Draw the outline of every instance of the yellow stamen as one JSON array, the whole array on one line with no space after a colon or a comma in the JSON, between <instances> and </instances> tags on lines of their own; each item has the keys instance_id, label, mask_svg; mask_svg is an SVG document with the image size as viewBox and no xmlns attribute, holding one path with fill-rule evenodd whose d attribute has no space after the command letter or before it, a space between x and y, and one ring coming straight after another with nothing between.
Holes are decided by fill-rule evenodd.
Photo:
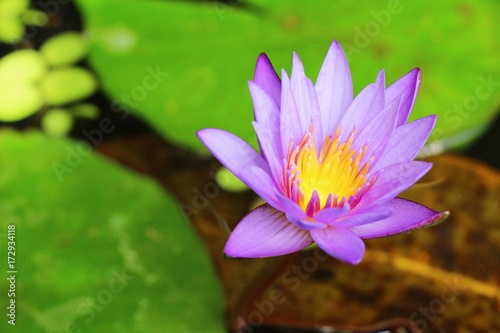
<instances>
[{"instance_id":1,"label":"yellow stamen","mask_svg":"<svg viewBox=\"0 0 500 333\"><path fill-rule=\"evenodd\" d=\"M366 145L357 150L352 147L354 141L355 131L351 132L345 142L340 143L340 137L341 129L339 128L333 136L326 137L318 155L314 144L313 129L312 125L297 146L290 145L287 158L286 172L284 181L287 193L295 201L306 211L315 190L320 198L318 209L325 208L329 196L338 203L344 198L347 203L350 198L357 195L369 185L368 174L370 168L369 161L360 166L361 161L366 154L368 148Z\"/></svg>"}]
</instances>

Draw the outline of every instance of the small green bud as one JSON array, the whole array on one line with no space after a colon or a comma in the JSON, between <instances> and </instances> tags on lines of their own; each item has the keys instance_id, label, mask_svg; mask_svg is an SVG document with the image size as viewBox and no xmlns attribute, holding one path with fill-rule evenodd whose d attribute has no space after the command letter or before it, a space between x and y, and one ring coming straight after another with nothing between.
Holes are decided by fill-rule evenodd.
<instances>
[{"instance_id":1,"label":"small green bud","mask_svg":"<svg viewBox=\"0 0 500 333\"><path fill-rule=\"evenodd\" d=\"M99 117L100 113L100 109L96 106L92 104L88 103L81 103L75 105L70 108L71 113L75 116L80 117L92 119L96 119Z\"/></svg>"},{"instance_id":2,"label":"small green bud","mask_svg":"<svg viewBox=\"0 0 500 333\"><path fill-rule=\"evenodd\" d=\"M74 122L73 116L69 112L68 110L56 108L48 111L47 112L42 119L41 124L42 129L48 136L56 138L61 138L66 136L71 130L73 126Z\"/></svg>"},{"instance_id":3,"label":"small green bud","mask_svg":"<svg viewBox=\"0 0 500 333\"><path fill-rule=\"evenodd\" d=\"M0 42L12 44L19 42L22 38L24 33L24 26L22 22L18 19L14 17L4 17L0 14Z\"/></svg>"},{"instance_id":4,"label":"small green bud","mask_svg":"<svg viewBox=\"0 0 500 333\"><path fill-rule=\"evenodd\" d=\"M248 187L226 168L222 167L216 172L215 179L218 185L225 190L232 192L240 192L244 191L248 189Z\"/></svg>"},{"instance_id":5,"label":"small green bud","mask_svg":"<svg viewBox=\"0 0 500 333\"><path fill-rule=\"evenodd\" d=\"M7 122L14 122L25 118L37 112L42 107L44 103L42 94L39 88L30 83L24 82L18 82L14 84L2 83L0 81L0 121Z\"/></svg>"},{"instance_id":6,"label":"small green bud","mask_svg":"<svg viewBox=\"0 0 500 333\"><path fill-rule=\"evenodd\" d=\"M49 21L49 17L45 12L37 10L29 9L22 15L22 20L25 24L30 25L42 27L47 25Z\"/></svg>"},{"instance_id":7,"label":"small green bud","mask_svg":"<svg viewBox=\"0 0 500 333\"><path fill-rule=\"evenodd\" d=\"M23 13L29 6L30 1L28 0L7 0L2 1L0 0L0 16L10 17L14 17L19 15Z\"/></svg>"},{"instance_id":8,"label":"small green bud","mask_svg":"<svg viewBox=\"0 0 500 333\"><path fill-rule=\"evenodd\" d=\"M0 59L0 82L8 82L11 84L15 82L35 82L41 80L47 71L47 65L41 56L37 51L30 49L24 49L12 52Z\"/></svg>"},{"instance_id":9,"label":"small green bud","mask_svg":"<svg viewBox=\"0 0 500 333\"><path fill-rule=\"evenodd\" d=\"M81 100L93 94L97 89L98 83L94 75L89 71L82 68L74 67L70 68L62 68L53 70L48 73L41 83L42 91L45 97L47 104L58 106Z\"/></svg>"},{"instance_id":10,"label":"small green bud","mask_svg":"<svg viewBox=\"0 0 500 333\"><path fill-rule=\"evenodd\" d=\"M50 65L57 66L74 64L86 57L88 53L88 42L80 33L72 32L66 32L54 36L49 39L41 46L40 51L42 55Z\"/></svg>"}]
</instances>

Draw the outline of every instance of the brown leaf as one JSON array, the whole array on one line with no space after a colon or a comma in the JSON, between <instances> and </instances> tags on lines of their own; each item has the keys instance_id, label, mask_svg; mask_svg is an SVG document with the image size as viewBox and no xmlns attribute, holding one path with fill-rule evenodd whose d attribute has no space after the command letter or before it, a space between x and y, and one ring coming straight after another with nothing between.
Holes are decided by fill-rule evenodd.
<instances>
[{"instance_id":1,"label":"brown leaf","mask_svg":"<svg viewBox=\"0 0 500 333\"><path fill-rule=\"evenodd\" d=\"M356 266L351 266L329 257L317 249L283 257L249 260L236 260L224 258L222 252L229 232L248 211L255 196L250 193L234 194L221 191L211 176L218 166L213 160L179 157L175 151L153 136L143 136L103 144L100 148L107 155L135 169L152 175L181 201L180 207L184 210L207 246L226 292L228 325L233 331L256 332L254 328L244 329L247 321L255 327L267 325L314 329L331 327L349 332L407 331L444 332L500 332L500 224L500 177L498 171L461 156L447 154L433 158L434 167L423 180L401 196L440 211L451 210L451 217L440 225L408 234L366 241L367 251L362 263Z\"/></svg>"},{"instance_id":2,"label":"brown leaf","mask_svg":"<svg viewBox=\"0 0 500 333\"><path fill-rule=\"evenodd\" d=\"M500 255L500 177L498 172L464 157L451 155L444 155L433 158L434 166L431 172L417 185L403 194L404 198L416 201L438 210L451 210L451 217L440 225L408 234L366 241L367 254L359 266L350 266L331 258L324 260L323 254L318 250L300 253L288 269L278 275L270 286L245 313L248 320L257 324L261 315L268 324L313 328L325 326L348 329L371 326L373 332L383 329L382 325L377 328L375 324L385 322L385 330L392 324L391 319L398 318L401 325L411 329L411 325L404 323L410 320L423 332L500 332L500 267L498 259ZM280 290L284 296L277 302L273 302L273 297Z\"/></svg>"}]
</instances>

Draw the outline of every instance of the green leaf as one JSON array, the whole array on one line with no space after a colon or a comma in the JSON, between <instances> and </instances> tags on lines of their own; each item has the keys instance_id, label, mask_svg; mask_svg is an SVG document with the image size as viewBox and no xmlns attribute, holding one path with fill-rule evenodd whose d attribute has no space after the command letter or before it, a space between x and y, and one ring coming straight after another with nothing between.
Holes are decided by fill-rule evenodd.
<instances>
[{"instance_id":1,"label":"green leaf","mask_svg":"<svg viewBox=\"0 0 500 333\"><path fill-rule=\"evenodd\" d=\"M0 289L6 291L0 301L3 312L0 330L10 332L134 332L223 332L223 296L207 255L201 243L190 226L182 216L175 201L151 180L128 171L90 152L90 147L65 140L51 140L39 133L18 134L8 131L0 131L0 255L4 263ZM9 301L7 295L7 225L15 225L16 326L7 325L6 309Z\"/></svg>"},{"instance_id":2,"label":"green leaf","mask_svg":"<svg viewBox=\"0 0 500 333\"><path fill-rule=\"evenodd\" d=\"M324 0L306 4L300 0L281 2L251 1L247 9L238 9L212 1L204 3L155 1L86 0L79 2L92 37L91 62L103 80L105 88L120 104L143 116L165 135L183 144L196 148L203 147L195 136L196 130L207 127L223 128L255 144L255 136L251 124L253 113L246 81L252 79L255 61L260 52L267 52L277 69L285 68L290 72L292 51L296 51L302 58L308 74L314 81L332 39L338 39L348 54L356 92L374 80L378 71L384 67L388 85L416 66L422 69L423 79L419 95L412 116L412 120L430 114L439 114L433 140L444 140L445 146L457 146L478 136L494 115L499 104L498 83L500 71L495 55L499 53L497 21L498 3L490 0L472 1L445 0L438 3L430 0L414 2L393 0L379 3L366 0L353 2L331 1ZM151 70L168 73L168 77L155 78Z\"/></svg>"}]
</instances>

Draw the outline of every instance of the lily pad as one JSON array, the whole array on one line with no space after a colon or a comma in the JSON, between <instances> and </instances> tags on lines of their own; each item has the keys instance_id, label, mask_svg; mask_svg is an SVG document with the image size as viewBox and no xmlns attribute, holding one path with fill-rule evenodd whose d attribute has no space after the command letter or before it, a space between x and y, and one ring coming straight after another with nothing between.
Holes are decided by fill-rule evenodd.
<instances>
[{"instance_id":1,"label":"lily pad","mask_svg":"<svg viewBox=\"0 0 500 333\"><path fill-rule=\"evenodd\" d=\"M430 114L438 114L438 122L432 140L441 142L437 147L455 147L478 136L494 115L499 104L498 84L499 70L495 56L498 52L498 35L496 27L498 3L486 0L476 1L445 0L437 4L433 1L406 2L392 1L376 4L368 0L352 2L320 1L305 5L303 1L297 0L283 2L251 1L241 8L214 2L118 1L77 1L85 15L88 30L92 36L90 60L102 79L105 89L114 99L145 118L167 137L196 149L203 147L194 135L196 130L206 127L224 128L255 144L255 136L251 127L252 107L246 83L253 75L255 60L260 52L267 52L278 70L283 67L290 71L292 51L297 51L305 63L306 71L314 80L332 39L338 39L348 54L356 92L374 80L380 68L385 68L388 85L414 67L421 67L423 75L421 90L412 115L413 119ZM121 47L123 41L132 41L125 49Z\"/></svg>"},{"instance_id":2,"label":"lily pad","mask_svg":"<svg viewBox=\"0 0 500 333\"><path fill-rule=\"evenodd\" d=\"M8 270L16 270L15 296L3 297L0 303L4 313L0 328L8 332L166 332L223 332L223 297L206 252L190 226L179 212L177 203L149 179L126 170L92 153L87 145L66 140L51 140L39 133L19 134L4 130L0 134L0 230L1 239L0 254L7 264L7 231L9 225L15 225L15 265ZM15 326L8 324L5 312L10 299L15 299L16 309ZM2 290L8 290L7 280L3 278L0 284ZM5 264L3 274L7 274Z\"/></svg>"},{"instance_id":3,"label":"lily pad","mask_svg":"<svg viewBox=\"0 0 500 333\"><path fill-rule=\"evenodd\" d=\"M499 214L500 178L499 172L476 161L455 155L445 154L431 158L434 166L422 181L403 194L405 198L416 201L439 211L451 210L451 217L440 225L408 234L366 241L367 251L361 265L351 266L329 257L316 248L292 255L262 259L232 260L221 256L230 231L248 213L256 197L248 191L239 193L224 191L217 184L217 163L209 159L200 159L165 142L156 133L145 133L103 142L98 148L111 159L153 177L181 201L181 206L201 235L210 253L226 293L228 326L235 329L249 321L255 325L254 332L267 332L265 325L300 327L312 332L325 331L330 326L352 332L391 332L414 331L427 325L425 332L439 332L451 328L453 332L480 332L499 331L500 323L497 313L500 300L500 292L495 282L499 280L500 272L497 262L500 252Z\"/></svg>"},{"instance_id":4,"label":"lily pad","mask_svg":"<svg viewBox=\"0 0 500 333\"><path fill-rule=\"evenodd\" d=\"M497 259L500 254L500 234L498 198L500 194L500 172L464 157L444 154L433 159L434 167L419 183L402 195L406 198L417 201L439 210L449 209L451 214L448 220L437 226L403 235L366 241L368 252L359 266L348 266L314 251L302 253L295 257L289 271L281 272L255 304L260 304L270 299L273 291L280 290L286 302L275 304L274 312L265 318L268 324L291 320L297 325L304 322L312 322L337 328L372 327L373 331L381 331L383 327L374 323L385 322L388 327L391 319L398 318L401 323L412 323L423 332L495 332L500 330L500 318L498 314L500 303L500 290L497 283L500 273ZM249 312L259 310L252 306Z\"/></svg>"},{"instance_id":5,"label":"lily pad","mask_svg":"<svg viewBox=\"0 0 500 333\"><path fill-rule=\"evenodd\" d=\"M193 221L210 245L216 265L220 267L223 284L228 294L228 308L234 310L229 324L235 327L246 322L256 327L264 325L295 327L323 330L358 332L399 332L401 327L417 332L417 328L424 332L495 332L500 330L500 318L497 314L500 304L500 289L495 281L499 281L500 232L499 217L500 175L496 170L464 157L445 154L433 158L434 167L422 180L403 194L404 198L416 201L440 211L447 209L451 211L451 217L440 225L406 234L366 241L367 249L364 259L359 265L351 266L330 257L317 248L284 257L254 260L229 260L220 256L227 236L214 239L214 232L206 229L207 224L217 228L216 223L204 220L203 214L192 215ZM222 200L210 208L226 218L231 229L243 215Z\"/></svg>"}]
</instances>

